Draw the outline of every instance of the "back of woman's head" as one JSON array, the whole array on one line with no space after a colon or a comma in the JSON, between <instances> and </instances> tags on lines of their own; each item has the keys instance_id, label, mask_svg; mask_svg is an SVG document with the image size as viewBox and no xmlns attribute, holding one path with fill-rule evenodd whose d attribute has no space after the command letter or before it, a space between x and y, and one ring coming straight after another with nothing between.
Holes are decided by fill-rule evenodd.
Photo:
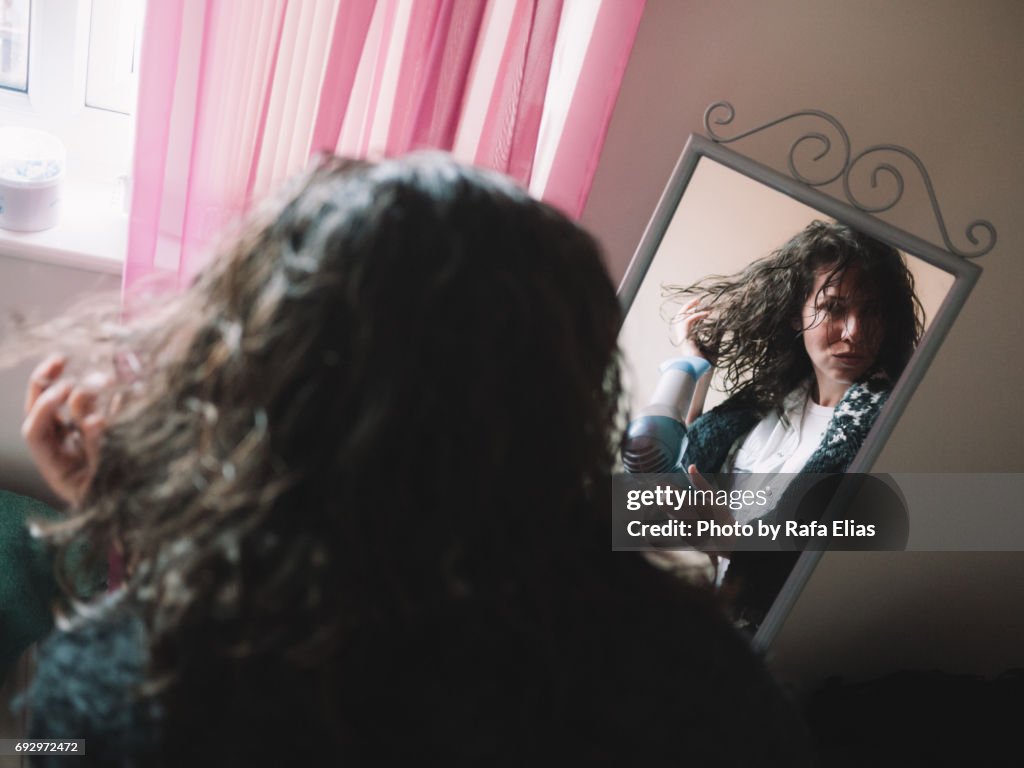
<instances>
[{"instance_id":1,"label":"back of woman's head","mask_svg":"<svg viewBox=\"0 0 1024 768\"><path fill-rule=\"evenodd\" d=\"M819 275L826 273L825 285L838 283L848 269L858 270L857 288L870 294L868 310L878 315L885 333L873 370L879 370L896 379L903 371L923 331L923 311L914 290L914 279L897 249L843 224L815 220L767 257L754 261L739 273L726 277L712 277L691 286L666 286L670 295L702 295L701 307L712 309L712 316L697 326L697 342L722 371L728 391L737 396L733 403L768 410L781 407L786 394L812 374L812 365L799 339L804 303L809 299Z\"/></svg>"},{"instance_id":2,"label":"back of woman's head","mask_svg":"<svg viewBox=\"0 0 1024 768\"><path fill-rule=\"evenodd\" d=\"M497 175L464 167L438 154L371 165L328 160L303 179L286 201L259 214L235 244L154 320L139 316L123 334L116 359L130 359L134 384L105 436L99 470L72 528L101 556L112 537L123 543L130 574L127 588L145 607L153 637L154 675L175 677L191 654L285 658L313 668L337 650L347 631L377 617L416 612L438 601L545 584L576 555L566 542L583 527L604 532L592 505L614 458L614 423L619 401L616 341L620 310L594 240L570 221Z\"/></svg>"}]
</instances>

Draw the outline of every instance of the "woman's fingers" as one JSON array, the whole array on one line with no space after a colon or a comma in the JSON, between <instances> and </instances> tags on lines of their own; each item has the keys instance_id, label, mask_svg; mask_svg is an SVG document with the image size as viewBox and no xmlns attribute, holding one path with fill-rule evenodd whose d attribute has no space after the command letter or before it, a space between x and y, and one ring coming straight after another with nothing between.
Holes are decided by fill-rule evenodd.
<instances>
[{"instance_id":1,"label":"woman's fingers","mask_svg":"<svg viewBox=\"0 0 1024 768\"><path fill-rule=\"evenodd\" d=\"M702 310L696 312L688 313L684 318L682 322L683 326L689 336L697 325L705 319L711 314L710 310Z\"/></svg>"},{"instance_id":2,"label":"woman's fingers","mask_svg":"<svg viewBox=\"0 0 1024 768\"><path fill-rule=\"evenodd\" d=\"M57 379L65 371L66 359L55 354L35 368L30 378L26 400L26 417L22 426L22 435L42 477L60 497L73 504L78 502L89 486L98 461L101 438L106 425L105 415L97 412L103 392L110 384L110 378L99 374L93 374L76 383L69 379Z\"/></svg>"},{"instance_id":3,"label":"woman's fingers","mask_svg":"<svg viewBox=\"0 0 1024 768\"><path fill-rule=\"evenodd\" d=\"M22 437L29 443L29 447L44 445L53 437L62 436L64 423L60 416L59 411L72 392L73 384L68 380L62 380L45 388L34 400L22 426Z\"/></svg>"},{"instance_id":4,"label":"woman's fingers","mask_svg":"<svg viewBox=\"0 0 1024 768\"><path fill-rule=\"evenodd\" d=\"M76 385L68 399L70 417L75 424L79 425L95 412L101 393L110 386L112 381L111 377L95 373L84 378L80 383Z\"/></svg>"},{"instance_id":5,"label":"woman's fingers","mask_svg":"<svg viewBox=\"0 0 1024 768\"><path fill-rule=\"evenodd\" d=\"M700 298L698 297L686 303L677 314L673 321L674 329L675 345L681 347L684 354L701 355L700 350L694 338L697 326L711 315L711 311L707 309L698 309Z\"/></svg>"},{"instance_id":6,"label":"woman's fingers","mask_svg":"<svg viewBox=\"0 0 1024 768\"><path fill-rule=\"evenodd\" d=\"M695 464L690 464L687 470L691 482L698 490L707 491L714 491L713 487L708 482L699 472Z\"/></svg>"},{"instance_id":7,"label":"woman's fingers","mask_svg":"<svg viewBox=\"0 0 1024 768\"><path fill-rule=\"evenodd\" d=\"M98 397L98 393L88 389L83 389L81 386L73 388L68 398L68 410L72 423L79 426L86 418L92 414L95 408Z\"/></svg>"},{"instance_id":8,"label":"woman's fingers","mask_svg":"<svg viewBox=\"0 0 1024 768\"><path fill-rule=\"evenodd\" d=\"M26 395L24 410L28 414L42 393L54 383L60 377L64 370L67 361L65 356L58 354L52 354L42 361L30 374Z\"/></svg>"},{"instance_id":9,"label":"woman's fingers","mask_svg":"<svg viewBox=\"0 0 1024 768\"><path fill-rule=\"evenodd\" d=\"M688 318L698 311L698 307L700 299L696 298L684 304L676 314L675 319L676 322L683 322Z\"/></svg>"},{"instance_id":10,"label":"woman's fingers","mask_svg":"<svg viewBox=\"0 0 1024 768\"><path fill-rule=\"evenodd\" d=\"M90 479L97 465L99 457L101 439L106 427L106 419L98 414L92 414L82 421L80 427L82 446L89 471Z\"/></svg>"},{"instance_id":11,"label":"woman's fingers","mask_svg":"<svg viewBox=\"0 0 1024 768\"><path fill-rule=\"evenodd\" d=\"M716 489L708 482L698 470L695 464L692 464L687 468L687 472L692 485L699 491L709 491L714 493ZM707 507L711 512L716 522L723 524L730 524L736 522L728 507L717 504L712 504Z\"/></svg>"},{"instance_id":12,"label":"woman's fingers","mask_svg":"<svg viewBox=\"0 0 1024 768\"><path fill-rule=\"evenodd\" d=\"M79 479L87 463L79 435L61 417L60 410L66 402L73 388L72 381L62 380L45 389L35 400L22 426L22 434L31 455L42 477L57 495L71 503L76 503L80 496Z\"/></svg>"}]
</instances>

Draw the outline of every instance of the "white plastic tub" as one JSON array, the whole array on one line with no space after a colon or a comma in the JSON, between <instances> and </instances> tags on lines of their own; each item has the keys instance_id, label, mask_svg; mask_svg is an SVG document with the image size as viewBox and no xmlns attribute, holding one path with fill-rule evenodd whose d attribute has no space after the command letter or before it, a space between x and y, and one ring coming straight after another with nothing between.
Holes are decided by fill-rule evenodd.
<instances>
[{"instance_id":1,"label":"white plastic tub","mask_svg":"<svg viewBox=\"0 0 1024 768\"><path fill-rule=\"evenodd\" d=\"M60 140L50 134L38 130L14 127L0 127L0 228L28 232L43 230L52 227L58 222L65 166L65 150Z\"/></svg>"}]
</instances>

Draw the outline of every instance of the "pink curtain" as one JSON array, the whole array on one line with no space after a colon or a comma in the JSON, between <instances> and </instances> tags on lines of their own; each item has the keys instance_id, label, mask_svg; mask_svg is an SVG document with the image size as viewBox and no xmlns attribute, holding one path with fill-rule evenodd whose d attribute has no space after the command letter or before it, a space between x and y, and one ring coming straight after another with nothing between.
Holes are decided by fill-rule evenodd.
<instances>
[{"instance_id":1,"label":"pink curtain","mask_svg":"<svg viewBox=\"0 0 1024 768\"><path fill-rule=\"evenodd\" d=\"M504 171L529 187L531 193L578 217L583 209L645 0L163 0L146 4L125 290L149 275L180 286L188 282L216 246L216 239L246 208L322 151L364 157L394 156L418 148L445 148L463 160Z\"/></svg>"}]
</instances>

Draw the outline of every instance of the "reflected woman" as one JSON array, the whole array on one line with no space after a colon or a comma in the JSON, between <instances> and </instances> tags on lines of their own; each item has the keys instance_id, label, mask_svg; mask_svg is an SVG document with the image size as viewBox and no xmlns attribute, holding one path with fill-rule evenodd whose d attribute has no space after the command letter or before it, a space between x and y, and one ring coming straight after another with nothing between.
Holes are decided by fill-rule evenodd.
<instances>
[{"instance_id":1,"label":"reflected woman","mask_svg":"<svg viewBox=\"0 0 1024 768\"><path fill-rule=\"evenodd\" d=\"M693 476L702 473L833 473L847 470L918 343L923 329L923 310L914 290L913 278L898 250L839 223L814 221L775 252L727 278L712 277L690 286L668 286L672 296L693 296L676 318L683 352L707 358L721 373L729 399L702 415L710 374L703 378L688 415L688 446L683 460Z\"/></svg>"},{"instance_id":2,"label":"reflected woman","mask_svg":"<svg viewBox=\"0 0 1024 768\"><path fill-rule=\"evenodd\" d=\"M708 279L689 287L669 287L677 295L694 295L678 317L685 353L703 356L721 371L730 398L707 414L701 415L709 375L690 409L688 461L703 472L843 472L849 465L921 337L924 313L914 291L914 280L898 250L840 224L815 221L770 256L755 262L733 277Z\"/></svg>"}]
</instances>

